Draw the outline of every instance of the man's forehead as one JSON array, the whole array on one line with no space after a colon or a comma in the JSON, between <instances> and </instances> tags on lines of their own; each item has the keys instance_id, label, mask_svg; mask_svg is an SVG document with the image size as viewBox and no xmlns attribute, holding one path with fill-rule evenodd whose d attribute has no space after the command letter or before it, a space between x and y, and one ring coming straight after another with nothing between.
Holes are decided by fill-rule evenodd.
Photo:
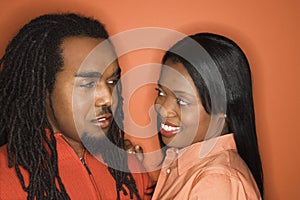
<instances>
[{"instance_id":1,"label":"man's forehead","mask_svg":"<svg viewBox=\"0 0 300 200\"><path fill-rule=\"evenodd\" d=\"M112 65L117 62L117 58L114 52L112 52L109 50L108 50L104 52L94 51L86 57L84 61L82 62L80 66L79 71L95 71L103 72L109 68Z\"/></svg>"},{"instance_id":2,"label":"man's forehead","mask_svg":"<svg viewBox=\"0 0 300 200\"><path fill-rule=\"evenodd\" d=\"M101 42L98 45L92 49L88 55L85 60L87 61L90 60L95 62L101 60L113 60L117 59L117 56L114 47L111 43L106 40Z\"/></svg>"}]
</instances>

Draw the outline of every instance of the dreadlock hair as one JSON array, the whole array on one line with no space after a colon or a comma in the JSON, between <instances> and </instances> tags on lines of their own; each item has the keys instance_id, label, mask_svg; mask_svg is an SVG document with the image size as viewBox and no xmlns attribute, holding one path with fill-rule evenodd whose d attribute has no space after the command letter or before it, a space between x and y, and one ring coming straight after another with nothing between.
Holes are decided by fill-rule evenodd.
<instances>
[{"instance_id":1,"label":"dreadlock hair","mask_svg":"<svg viewBox=\"0 0 300 200\"><path fill-rule=\"evenodd\" d=\"M249 64L245 55L239 46L231 40L223 36L210 33L198 33L184 38L169 49L162 59L162 64L169 60L175 63L182 63L192 78L197 88L203 106L207 113L221 113L225 111L217 105L215 110L212 106L212 97L206 82L204 80L205 76L210 74L200 74L199 71L206 67L212 70L211 63L207 59L203 59L199 48L197 48L198 52L193 52L191 41L199 45L208 53L221 76L224 85L225 93L225 97L221 95L218 97L226 98L226 121L228 132L233 133L239 154L248 166L258 186L260 193L263 199L264 188L263 185L263 170L258 147L255 122L254 107L253 102L251 73ZM193 55L189 61L180 55Z\"/></svg>"},{"instance_id":2,"label":"dreadlock hair","mask_svg":"<svg viewBox=\"0 0 300 200\"><path fill-rule=\"evenodd\" d=\"M68 37L79 36L108 39L108 34L104 27L99 21L74 14L47 14L34 19L24 26L12 40L7 47L4 55L0 62L1 67L0 80L0 104L1 108L0 117L0 146L7 144L8 161L9 159L8 167L14 167L23 189L28 193L28 199L69 199L69 198L58 172L56 141L54 136L54 132L47 118L46 111L46 98L47 90L51 96L55 83L55 79L56 73L60 71L63 65L63 58L61 54L61 45L64 39ZM120 164L127 167L127 156L120 153L120 152L105 152L103 158L107 161L109 165L108 169L116 182L117 193L118 197L121 190L125 191L123 184L129 189L131 196L134 194L140 199L131 173L120 171L115 168L110 167ZM124 133L114 122L108 134L108 137L112 143L121 148L124 148ZM29 186L25 185L24 178L19 168L22 167L29 172ZM50 137L46 133L46 129L50 131ZM119 109L120 115L123 115L121 109ZM115 157L120 159L110 159ZM51 100L49 105L52 107ZM119 99L122 100L120 95Z\"/></svg>"},{"instance_id":3,"label":"dreadlock hair","mask_svg":"<svg viewBox=\"0 0 300 200\"><path fill-rule=\"evenodd\" d=\"M127 156L127 152L123 150L125 149L124 138L124 129L123 124L124 118L123 105L122 88L121 81L118 81L116 85L117 96L118 100L118 104L114 113L114 117L111 125L108 131L107 137L109 141L116 145L107 144L103 143L104 149L102 146L102 153L104 161L108 164L108 168L110 172L116 181L117 198L120 199L120 190L127 196L127 192L123 186L123 183L129 189L130 195L131 200L134 194L138 200L142 199L139 196L135 181L128 167Z\"/></svg>"}]
</instances>

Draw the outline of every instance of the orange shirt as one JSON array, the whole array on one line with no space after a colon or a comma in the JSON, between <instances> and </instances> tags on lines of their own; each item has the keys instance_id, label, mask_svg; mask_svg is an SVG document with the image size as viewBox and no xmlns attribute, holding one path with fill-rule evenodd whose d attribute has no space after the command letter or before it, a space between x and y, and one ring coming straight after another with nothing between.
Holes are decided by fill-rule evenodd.
<instances>
[{"instance_id":1,"label":"orange shirt","mask_svg":"<svg viewBox=\"0 0 300 200\"><path fill-rule=\"evenodd\" d=\"M241 158L237 152L233 134L229 134L202 142L196 143L183 149L169 148L167 151L166 157L153 196L152 200L188 200L186 199L195 200L255 200L260 199L260 194L255 181L250 171L245 163Z\"/></svg>"},{"instance_id":2,"label":"orange shirt","mask_svg":"<svg viewBox=\"0 0 300 200\"><path fill-rule=\"evenodd\" d=\"M82 163L75 152L73 150L62 137L61 134L54 134L57 141L58 165L60 176L68 194L72 200L96 200L100 199L105 200L116 200L117 196L116 187L116 183L112 176L109 172L106 165L99 161L86 151L84 157L86 163L91 172L90 175ZM15 168L8 168L8 159L7 157L6 144L0 148L0 200L23 199L27 199L27 193L22 188L19 180L16 175ZM151 196L144 194L148 192L146 188L149 187L150 179L146 173L133 173L133 174L141 199L151 199ZM128 155L129 170L135 171L139 168L141 168L139 161L134 156ZM28 183L28 173L23 168L21 171L25 178L25 183ZM130 199L129 192L128 190L128 195L124 196L122 191L120 193L121 199Z\"/></svg>"}]
</instances>

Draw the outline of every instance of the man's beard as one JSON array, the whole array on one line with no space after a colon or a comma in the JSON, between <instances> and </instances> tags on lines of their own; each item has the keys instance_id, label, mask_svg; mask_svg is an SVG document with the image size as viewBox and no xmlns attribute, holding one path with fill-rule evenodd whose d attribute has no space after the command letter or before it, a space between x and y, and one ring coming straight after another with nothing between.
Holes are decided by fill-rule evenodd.
<instances>
[{"instance_id":1,"label":"man's beard","mask_svg":"<svg viewBox=\"0 0 300 200\"><path fill-rule=\"evenodd\" d=\"M85 132L80 136L80 138L84 146L93 156L97 157L102 155L108 148L112 148L113 144L107 137L104 133L99 133L104 135L101 137L96 137L89 133Z\"/></svg>"},{"instance_id":2,"label":"man's beard","mask_svg":"<svg viewBox=\"0 0 300 200\"><path fill-rule=\"evenodd\" d=\"M101 128L99 128L99 132L95 135L95 133L87 132L82 132L84 133L80 134L80 138L82 142L85 147L92 155L97 156L101 155L107 148L113 148L111 147L115 145L108 139L107 134L113 134L111 130L110 130L112 126L113 121L112 119L112 123L110 125L109 129L106 134ZM99 116L107 114L112 114L112 111L110 106L102 106L100 111L98 112L96 116Z\"/></svg>"}]
</instances>

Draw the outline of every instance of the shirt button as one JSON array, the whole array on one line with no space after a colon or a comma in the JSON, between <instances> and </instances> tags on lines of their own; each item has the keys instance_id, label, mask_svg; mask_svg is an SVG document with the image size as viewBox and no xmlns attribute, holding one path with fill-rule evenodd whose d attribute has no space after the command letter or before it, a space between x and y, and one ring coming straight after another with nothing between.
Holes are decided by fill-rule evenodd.
<instances>
[{"instance_id":1,"label":"shirt button","mask_svg":"<svg viewBox=\"0 0 300 200\"><path fill-rule=\"evenodd\" d=\"M168 168L166 171L167 174L170 174L171 170Z\"/></svg>"}]
</instances>

